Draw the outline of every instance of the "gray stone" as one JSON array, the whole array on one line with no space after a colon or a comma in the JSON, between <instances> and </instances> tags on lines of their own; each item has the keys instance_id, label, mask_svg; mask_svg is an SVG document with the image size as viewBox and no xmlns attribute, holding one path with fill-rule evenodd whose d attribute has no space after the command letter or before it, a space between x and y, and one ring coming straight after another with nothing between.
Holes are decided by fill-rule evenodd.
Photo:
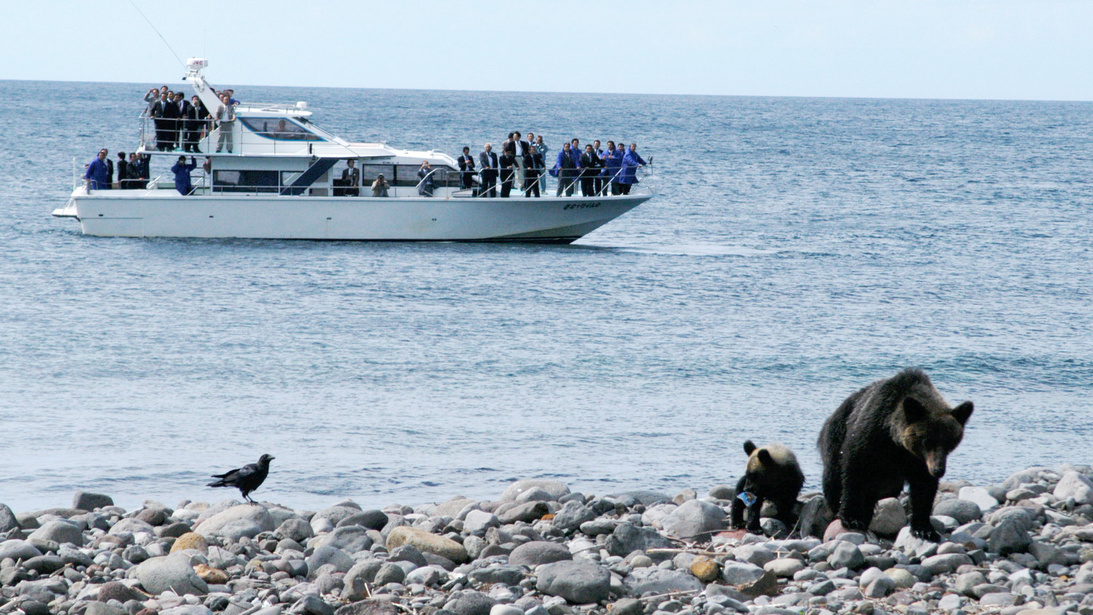
<instances>
[{"instance_id":1,"label":"gray stone","mask_svg":"<svg viewBox=\"0 0 1093 615\"><path fill-rule=\"evenodd\" d=\"M378 598L373 598L354 602L342 606L335 611L335 615L401 615L401 611L392 603L390 599ZM475 615L488 615L485 613L479 613Z\"/></svg>"},{"instance_id":2,"label":"gray stone","mask_svg":"<svg viewBox=\"0 0 1093 615\"><path fill-rule=\"evenodd\" d=\"M994 553L1005 556L1014 553L1026 552L1032 541L1027 529L1023 529L1024 523L1017 518L1012 517L1004 520L993 529L988 540L988 551Z\"/></svg>"},{"instance_id":3,"label":"gray stone","mask_svg":"<svg viewBox=\"0 0 1093 615\"><path fill-rule=\"evenodd\" d=\"M83 546L83 534L79 527L66 521L54 520L46 523L32 533L28 538L29 541L51 541L61 544L69 543L79 546Z\"/></svg>"},{"instance_id":4,"label":"gray stone","mask_svg":"<svg viewBox=\"0 0 1093 615\"><path fill-rule=\"evenodd\" d=\"M429 566L429 562L421 552L421 551L411 545L403 545L391 550L387 559L391 562L403 561L412 563L417 567Z\"/></svg>"},{"instance_id":5,"label":"gray stone","mask_svg":"<svg viewBox=\"0 0 1093 615\"><path fill-rule=\"evenodd\" d=\"M977 586L986 584L988 582L986 577L981 572L973 571L958 575L953 585L953 589L962 594L969 597L975 597L974 588Z\"/></svg>"},{"instance_id":6,"label":"gray stone","mask_svg":"<svg viewBox=\"0 0 1093 615\"><path fill-rule=\"evenodd\" d=\"M574 501L568 501L557 513L552 523L555 528L567 534L571 533L577 530L581 524L596 518L596 514L593 509L578 502Z\"/></svg>"},{"instance_id":7,"label":"gray stone","mask_svg":"<svg viewBox=\"0 0 1093 615\"><path fill-rule=\"evenodd\" d=\"M83 611L83 615L128 615L128 611L122 606L117 604L109 604L101 602L86 603L86 607Z\"/></svg>"},{"instance_id":8,"label":"gray stone","mask_svg":"<svg viewBox=\"0 0 1093 615\"><path fill-rule=\"evenodd\" d=\"M538 488L543 490L550 494L555 500L570 493L569 487L563 483L554 480L540 479L525 479L513 483L506 488L500 499L502 501L515 501L519 495L528 490L534 488Z\"/></svg>"},{"instance_id":9,"label":"gray stone","mask_svg":"<svg viewBox=\"0 0 1093 615\"><path fill-rule=\"evenodd\" d=\"M437 585L447 576L443 569L437 566L429 565L428 566L420 567L407 574L405 583L410 584L416 583L429 587Z\"/></svg>"},{"instance_id":10,"label":"gray stone","mask_svg":"<svg viewBox=\"0 0 1093 615\"><path fill-rule=\"evenodd\" d=\"M317 512L312 518L312 523L317 519L325 519L330 521L332 525L336 527L339 522L348 517L358 514L362 512L360 506L350 501L345 501Z\"/></svg>"},{"instance_id":11,"label":"gray stone","mask_svg":"<svg viewBox=\"0 0 1093 615\"><path fill-rule=\"evenodd\" d=\"M546 490L538 487L533 487L524 491L517 496L514 502L521 504L531 502L545 502L558 501L558 498Z\"/></svg>"},{"instance_id":12,"label":"gray stone","mask_svg":"<svg viewBox=\"0 0 1093 615\"><path fill-rule=\"evenodd\" d=\"M333 606L328 604L319 597L312 595L306 595L298 600L289 610L289 613L293 615L334 615L335 610Z\"/></svg>"},{"instance_id":13,"label":"gray stone","mask_svg":"<svg viewBox=\"0 0 1093 615\"><path fill-rule=\"evenodd\" d=\"M569 603L582 604L602 602L609 597L610 587L610 574L607 569L591 563L574 561L560 561L541 566L537 570L538 579L536 585L537 590L546 594L562 597Z\"/></svg>"},{"instance_id":14,"label":"gray stone","mask_svg":"<svg viewBox=\"0 0 1093 615\"><path fill-rule=\"evenodd\" d=\"M102 602L113 600L123 603L133 600L144 600L145 596L121 582L115 581L110 581L103 584L99 589L97 599Z\"/></svg>"},{"instance_id":15,"label":"gray stone","mask_svg":"<svg viewBox=\"0 0 1093 615\"><path fill-rule=\"evenodd\" d=\"M253 538L263 531L261 526L252 520L248 519L234 519L224 524L217 530L216 534L222 538L230 542L238 542L242 537Z\"/></svg>"},{"instance_id":16,"label":"gray stone","mask_svg":"<svg viewBox=\"0 0 1093 615\"><path fill-rule=\"evenodd\" d=\"M357 525L374 530L381 530L386 526L389 521L388 515L380 510L373 509L353 514L344 518L336 523L336 527L353 525Z\"/></svg>"},{"instance_id":17,"label":"gray stone","mask_svg":"<svg viewBox=\"0 0 1093 615\"><path fill-rule=\"evenodd\" d=\"M980 606L989 607L994 607L999 606L1003 607L1016 605L1019 599L1017 595L1007 592L997 592L984 595L979 601Z\"/></svg>"},{"instance_id":18,"label":"gray stone","mask_svg":"<svg viewBox=\"0 0 1093 615\"><path fill-rule=\"evenodd\" d=\"M391 583L402 583L406 577L406 573L399 565L392 563L383 563L376 573L374 580L375 585L382 586Z\"/></svg>"},{"instance_id":19,"label":"gray stone","mask_svg":"<svg viewBox=\"0 0 1093 615\"><path fill-rule=\"evenodd\" d=\"M522 609L512 605L502 604L497 604L492 607L490 611L490 615L524 615L525 611Z\"/></svg>"},{"instance_id":20,"label":"gray stone","mask_svg":"<svg viewBox=\"0 0 1093 615\"><path fill-rule=\"evenodd\" d=\"M20 529L20 525L18 519L11 509L0 502L0 535L15 529Z\"/></svg>"},{"instance_id":21,"label":"gray stone","mask_svg":"<svg viewBox=\"0 0 1093 615\"><path fill-rule=\"evenodd\" d=\"M757 581L764 576L765 569L756 565L742 562L725 561L723 565L721 575L727 585L736 586L749 585Z\"/></svg>"},{"instance_id":22,"label":"gray stone","mask_svg":"<svg viewBox=\"0 0 1093 615\"><path fill-rule=\"evenodd\" d=\"M260 531L273 531L278 525L266 507L261 505L242 504L231 507L202 520L195 526L193 531L205 537L220 534L221 530L231 522L239 520L248 520L253 522L259 527Z\"/></svg>"},{"instance_id":23,"label":"gray stone","mask_svg":"<svg viewBox=\"0 0 1093 615\"><path fill-rule=\"evenodd\" d=\"M496 603L494 599L482 593L475 591L465 591L453 596L454 597L445 604L444 609L450 611L456 615L489 615L489 612Z\"/></svg>"},{"instance_id":24,"label":"gray stone","mask_svg":"<svg viewBox=\"0 0 1093 615\"><path fill-rule=\"evenodd\" d=\"M174 607L165 609L160 611L160 615L213 615L213 611L207 607L202 605L195 605L185 604ZM259 612L256 612L251 615L258 615Z\"/></svg>"},{"instance_id":25,"label":"gray stone","mask_svg":"<svg viewBox=\"0 0 1093 615\"><path fill-rule=\"evenodd\" d=\"M530 523L538 520L550 512L549 506L544 501L531 501L516 505L509 509L498 515L498 517L502 524L509 524L517 522L525 522Z\"/></svg>"},{"instance_id":26,"label":"gray stone","mask_svg":"<svg viewBox=\"0 0 1093 615\"><path fill-rule=\"evenodd\" d=\"M702 590L705 586L702 582L690 574L677 570L669 570L657 567L636 568L623 580L630 596L640 596L648 592L660 594L683 591L691 591Z\"/></svg>"},{"instance_id":27,"label":"gray stone","mask_svg":"<svg viewBox=\"0 0 1093 615\"><path fill-rule=\"evenodd\" d=\"M368 550L373 546L373 541L367 533L368 529L362 526L342 526L337 528L321 539L320 546L328 546L343 550L347 553L352 554Z\"/></svg>"},{"instance_id":28,"label":"gray stone","mask_svg":"<svg viewBox=\"0 0 1093 615\"><path fill-rule=\"evenodd\" d=\"M646 551L656 548L672 548L674 543L654 529L645 527L637 527L630 523L622 523L616 527L614 531L607 539L605 546L609 554L625 557L634 551Z\"/></svg>"},{"instance_id":29,"label":"gray stone","mask_svg":"<svg viewBox=\"0 0 1093 615\"><path fill-rule=\"evenodd\" d=\"M169 590L173 591L179 595L189 594L204 595L208 593L208 586L204 580L197 576L190 564L190 556L182 553L177 553L172 555L150 558L130 570L129 576L138 580L143 588L150 594L157 595Z\"/></svg>"},{"instance_id":30,"label":"gray stone","mask_svg":"<svg viewBox=\"0 0 1093 615\"><path fill-rule=\"evenodd\" d=\"M491 528L495 528L501 525L499 519L491 513L479 510L473 510L468 512L464 521L464 531L469 534L480 535L484 535L487 530Z\"/></svg>"},{"instance_id":31,"label":"gray stone","mask_svg":"<svg viewBox=\"0 0 1093 615\"><path fill-rule=\"evenodd\" d=\"M1093 482L1087 477L1076 471L1069 471L1064 473L1062 477L1056 485L1053 494L1058 500L1066 501L1072 498L1078 505L1089 504L1093 504Z\"/></svg>"},{"instance_id":32,"label":"gray stone","mask_svg":"<svg viewBox=\"0 0 1093 615\"><path fill-rule=\"evenodd\" d=\"M972 501L956 498L951 498L937 503L934 508L933 514L947 516L956 519L959 524L964 524L979 520L982 516L982 510L979 505Z\"/></svg>"},{"instance_id":33,"label":"gray stone","mask_svg":"<svg viewBox=\"0 0 1093 615\"><path fill-rule=\"evenodd\" d=\"M336 571L341 572L347 572L354 564L352 557L344 551L335 547L327 546L320 546L314 550L311 556L306 558L309 578L314 578L318 573L319 568L324 565L329 564L333 565Z\"/></svg>"},{"instance_id":34,"label":"gray stone","mask_svg":"<svg viewBox=\"0 0 1093 615\"><path fill-rule=\"evenodd\" d=\"M945 594L938 602L938 608L945 611L954 611L960 609L964 606L964 598L956 594Z\"/></svg>"},{"instance_id":35,"label":"gray stone","mask_svg":"<svg viewBox=\"0 0 1093 615\"><path fill-rule=\"evenodd\" d=\"M108 495L79 491L74 495L72 508L80 510L90 511L115 505L112 498Z\"/></svg>"},{"instance_id":36,"label":"gray stone","mask_svg":"<svg viewBox=\"0 0 1093 615\"><path fill-rule=\"evenodd\" d=\"M984 512L990 511L999 506L999 502L986 488L980 487L962 487L958 493L959 499L973 502Z\"/></svg>"},{"instance_id":37,"label":"gray stone","mask_svg":"<svg viewBox=\"0 0 1093 615\"><path fill-rule=\"evenodd\" d=\"M894 590L896 586L894 581L886 575L882 574L869 583L863 592L864 596L870 598L881 598L886 596Z\"/></svg>"},{"instance_id":38,"label":"gray stone","mask_svg":"<svg viewBox=\"0 0 1093 615\"><path fill-rule=\"evenodd\" d=\"M799 571L805 568L805 564L800 560L793 558L778 558L766 563L764 569L773 573L780 578L791 578Z\"/></svg>"},{"instance_id":39,"label":"gray stone","mask_svg":"<svg viewBox=\"0 0 1093 615\"><path fill-rule=\"evenodd\" d=\"M894 536L907 524L907 516L902 504L897 498L883 498L876 504L874 516L869 529L878 535L887 536Z\"/></svg>"},{"instance_id":40,"label":"gray stone","mask_svg":"<svg viewBox=\"0 0 1093 615\"><path fill-rule=\"evenodd\" d=\"M778 557L768 548L767 543L753 543L736 547L732 552L734 558L739 561L746 562L758 566L762 566Z\"/></svg>"},{"instance_id":41,"label":"gray stone","mask_svg":"<svg viewBox=\"0 0 1093 615\"><path fill-rule=\"evenodd\" d=\"M281 538L292 540L298 543L302 544L314 536L314 532L310 523L300 518L290 518L281 523L274 532L275 535Z\"/></svg>"},{"instance_id":42,"label":"gray stone","mask_svg":"<svg viewBox=\"0 0 1093 615\"><path fill-rule=\"evenodd\" d=\"M371 559L354 564L344 576L341 598L350 602L362 600L369 595L367 584L372 583L378 571L384 565L380 560Z\"/></svg>"},{"instance_id":43,"label":"gray stone","mask_svg":"<svg viewBox=\"0 0 1093 615\"><path fill-rule=\"evenodd\" d=\"M835 569L846 567L852 569L857 569L861 567L865 564L865 559L858 547L850 542L839 541L826 561Z\"/></svg>"},{"instance_id":44,"label":"gray stone","mask_svg":"<svg viewBox=\"0 0 1093 615\"><path fill-rule=\"evenodd\" d=\"M524 566L531 568L541 565L560 561L573 560L572 555L568 548L561 544L547 541L531 541L516 547L509 556L509 564Z\"/></svg>"},{"instance_id":45,"label":"gray stone","mask_svg":"<svg viewBox=\"0 0 1093 615\"><path fill-rule=\"evenodd\" d=\"M641 505L648 507L658 504L658 503L671 502L671 498L664 493L644 490L635 490L609 496L619 500L630 499Z\"/></svg>"},{"instance_id":46,"label":"gray stone","mask_svg":"<svg viewBox=\"0 0 1093 615\"><path fill-rule=\"evenodd\" d=\"M960 553L949 553L936 555L923 559L921 564L931 575L946 574L956 571L960 566L973 564L973 560L967 555Z\"/></svg>"},{"instance_id":47,"label":"gray stone","mask_svg":"<svg viewBox=\"0 0 1093 615\"><path fill-rule=\"evenodd\" d=\"M64 567L65 563L60 556L52 555L42 555L28 559L23 563L23 567L28 570L33 570L38 573L47 576Z\"/></svg>"},{"instance_id":48,"label":"gray stone","mask_svg":"<svg viewBox=\"0 0 1093 615\"><path fill-rule=\"evenodd\" d=\"M699 500L688 500L669 513L662 521L662 526L667 533L682 539L690 539L698 537L708 538L709 535L726 528L726 516L724 510L713 504Z\"/></svg>"},{"instance_id":49,"label":"gray stone","mask_svg":"<svg viewBox=\"0 0 1093 615\"><path fill-rule=\"evenodd\" d=\"M0 562L7 558L11 558L17 560L21 559L25 560L42 555L42 552L25 540L12 539L0 543Z\"/></svg>"},{"instance_id":50,"label":"gray stone","mask_svg":"<svg viewBox=\"0 0 1093 615\"><path fill-rule=\"evenodd\" d=\"M493 565L471 571L468 575L469 580L477 583L494 584L498 583L510 586L517 586L525 577L525 572L522 567L513 565Z\"/></svg>"}]
</instances>

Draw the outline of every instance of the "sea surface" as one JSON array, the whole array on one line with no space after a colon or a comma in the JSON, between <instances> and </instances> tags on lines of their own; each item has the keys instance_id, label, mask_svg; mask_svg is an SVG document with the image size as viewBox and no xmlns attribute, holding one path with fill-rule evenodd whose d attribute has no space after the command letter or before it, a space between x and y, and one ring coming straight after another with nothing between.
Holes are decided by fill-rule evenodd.
<instances>
[{"instance_id":1,"label":"sea surface","mask_svg":"<svg viewBox=\"0 0 1093 615\"><path fill-rule=\"evenodd\" d=\"M75 490L104 492L129 509L150 498L172 506L184 499L217 501L238 492L205 488L208 476L274 454L273 470L256 497L300 508L320 508L349 497L364 505L419 504L462 496L493 499L515 478L559 479L588 494L647 488L672 493L734 482L744 467L743 441L783 441L798 453L810 488L818 488L821 468L815 442L823 420L854 390L909 366L922 366L950 402L975 401L965 440L950 459L947 478L988 485L1030 465L1090 464L1093 454L1093 103L608 95L235 87L241 101L310 102L316 123L349 139L449 151L501 142L510 130L543 133L553 153L570 137L632 140L653 164L657 198L570 246L93 238L82 236L75 221L50 217L71 191L74 173L100 149L131 151L146 84L0 81L0 501L18 511L68 505Z\"/></svg>"}]
</instances>

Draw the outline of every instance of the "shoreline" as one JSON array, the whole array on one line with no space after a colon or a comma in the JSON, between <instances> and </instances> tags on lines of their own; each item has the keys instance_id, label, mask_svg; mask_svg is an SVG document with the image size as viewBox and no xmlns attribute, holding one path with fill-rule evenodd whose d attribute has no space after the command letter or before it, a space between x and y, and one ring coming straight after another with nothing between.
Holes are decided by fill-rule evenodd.
<instances>
[{"instance_id":1,"label":"shoreline","mask_svg":"<svg viewBox=\"0 0 1093 615\"><path fill-rule=\"evenodd\" d=\"M1093 468L1067 465L1056 468L1034 467L1015 473L997 486L942 482L932 520L944 537L940 544L912 538L906 525L906 501L882 499L870 533L843 533L826 541L816 536L789 536L778 520L763 518L764 537L727 528L733 488L721 484L703 495L687 488L676 495L637 490L608 496L575 493L561 481L542 479L516 481L494 500L455 498L442 503L369 509L347 499L317 511L294 510L267 502L251 505L230 499L215 503L184 501L174 508L152 501L127 512L106 495L77 492L70 507L15 513L0 504L0 613L226 615L322 614L413 615L567 615L610 612L614 615L724 615L730 613L906 613L1093 614ZM821 535L831 518L817 493L802 494L800 527Z\"/></svg>"}]
</instances>

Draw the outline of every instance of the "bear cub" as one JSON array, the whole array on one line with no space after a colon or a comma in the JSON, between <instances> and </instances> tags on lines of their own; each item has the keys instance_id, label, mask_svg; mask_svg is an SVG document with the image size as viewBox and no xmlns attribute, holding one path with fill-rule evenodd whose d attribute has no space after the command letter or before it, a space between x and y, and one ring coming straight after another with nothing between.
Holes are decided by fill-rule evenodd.
<instances>
[{"instance_id":1,"label":"bear cub","mask_svg":"<svg viewBox=\"0 0 1093 615\"><path fill-rule=\"evenodd\" d=\"M898 496L906 482L909 486L912 512L910 526L915 536L935 542L941 540L930 520L939 481L945 473L947 457L961 442L965 425L973 410L972 402L966 401L955 407L950 407L923 371L910 367L891 378L874 382L848 397L824 424L818 442L823 462L823 492L828 504L847 529L867 531L873 518L875 505L882 498Z\"/></svg>"},{"instance_id":2,"label":"bear cub","mask_svg":"<svg viewBox=\"0 0 1093 615\"><path fill-rule=\"evenodd\" d=\"M775 442L759 448L749 440L744 443L744 451L749 456L745 474L737 483L736 494L731 507L731 522L733 528L743 528L745 505L748 510L747 531L761 534L760 512L765 501L770 499L777 508L777 518L792 530L796 521L794 511L798 496L804 483L804 476L794 454L786 447Z\"/></svg>"}]
</instances>

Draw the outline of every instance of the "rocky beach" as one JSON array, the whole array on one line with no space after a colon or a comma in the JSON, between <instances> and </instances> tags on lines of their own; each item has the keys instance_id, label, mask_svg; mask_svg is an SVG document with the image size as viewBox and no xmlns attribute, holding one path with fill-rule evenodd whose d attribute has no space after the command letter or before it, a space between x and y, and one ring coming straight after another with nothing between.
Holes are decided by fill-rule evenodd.
<instances>
[{"instance_id":1,"label":"rocky beach","mask_svg":"<svg viewBox=\"0 0 1093 615\"><path fill-rule=\"evenodd\" d=\"M764 536L727 528L733 488L721 485L706 492L581 494L556 481L526 480L513 483L493 502L456 497L446 502L368 510L347 499L317 511L294 510L270 503L182 501L174 508L149 500L139 510L122 510L107 495L77 492L71 507L16 513L0 504L0 613L113 615L162 613L166 615L274 615L278 614L349 615L703 615L803 613L924 614L932 613L1030 615L1061 613L1093 614L1093 471L1086 465L1018 471L997 486L942 482L931 520L945 538L939 544L916 539L908 532L906 500L881 500L870 533L836 533L823 498L815 493L801 495L799 525L789 529L773 518L763 518Z\"/></svg>"}]
</instances>

